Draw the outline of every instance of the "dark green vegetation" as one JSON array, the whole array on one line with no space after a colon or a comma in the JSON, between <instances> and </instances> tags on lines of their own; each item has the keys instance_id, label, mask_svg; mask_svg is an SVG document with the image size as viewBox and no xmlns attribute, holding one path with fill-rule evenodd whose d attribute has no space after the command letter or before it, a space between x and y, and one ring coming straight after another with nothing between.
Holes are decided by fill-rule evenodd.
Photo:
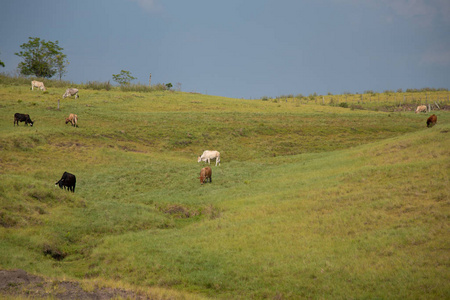
<instances>
[{"instance_id":1,"label":"dark green vegetation","mask_svg":"<svg viewBox=\"0 0 450 300\"><path fill-rule=\"evenodd\" d=\"M380 112L293 102L249 101L166 91L147 93L80 89L80 99L61 99L61 111L55 108L65 89L57 86L46 92L31 92L28 85L1 85L0 90L0 269L19 268L35 274L141 288L163 288L182 292L178 297L194 298L198 295L214 298L233 299L265 298L274 299L323 298L445 299L450 297L449 247L450 159L450 113L435 110L439 122L432 128L426 128L427 115L410 112ZM198 177L202 164L197 163L197 156L205 149L220 150L222 166L213 168L213 183L201 186ZM53 186L65 170L77 176L76 194L72 194ZM14 112L28 113L36 125L13 127ZM79 129L63 124L70 112L78 114Z\"/></svg>"},{"instance_id":2,"label":"dark green vegetation","mask_svg":"<svg viewBox=\"0 0 450 300\"><path fill-rule=\"evenodd\" d=\"M18 64L18 69L22 75L31 75L46 78L50 78L57 74L58 74L60 80L66 72L66 68L68 64L67 57L61 50L65 50L59 46L57 41L55 42L42 40L36 37L29 37L29 41L21 45L20 47L23 51L14 54L24 59Z\"/></svg>"}]
</instances>

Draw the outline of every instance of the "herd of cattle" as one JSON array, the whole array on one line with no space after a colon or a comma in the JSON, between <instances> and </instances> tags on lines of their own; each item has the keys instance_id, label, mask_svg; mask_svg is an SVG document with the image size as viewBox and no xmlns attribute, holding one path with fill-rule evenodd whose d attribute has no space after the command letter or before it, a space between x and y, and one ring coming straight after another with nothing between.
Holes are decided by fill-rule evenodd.
<instances>
[{"instance_id":1,"label":"herd of cattle","mask_svg":"<svg viewBox=\"0 0 450 300\"><path fill-rule=\"evenodd\" d=\"M68 190L74 192L76 183L76 176L68 172L64 172L60 180L54 184L62 189L67 187ZM198 158L198 162L204 161L210 164L211 160L215 160L215 166L220 165L220 152L213 150L205 150ZM208 166L201 169L199 178L201 185L208 181L212 183L212 169ZM32 127L34 123L28 114L15 113L14 118L14 126L20 122L25 122L25 125L30 124ZM78 127L78 116L71 113L68 118L64 119L66 124L71 123L71 126ZM64 94L63 99L70 96L75 96L76 100L78 97L78 89L74 88L68 88ZM31 81L32 89L33 91L35 87L43 91L47 91L43 82L35 81ZM427 127L431 127L435 125L437 121L437 116L433 114L426 120ZM427 112L427 107L424 105L419 105L414 113Z\"/></svg>"}]
</instances>

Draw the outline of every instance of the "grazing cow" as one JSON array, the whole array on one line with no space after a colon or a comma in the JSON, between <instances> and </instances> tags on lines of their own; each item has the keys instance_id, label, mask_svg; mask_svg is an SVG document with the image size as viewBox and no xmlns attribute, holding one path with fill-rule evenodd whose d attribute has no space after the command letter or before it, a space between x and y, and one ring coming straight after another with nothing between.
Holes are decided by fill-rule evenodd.
<instances>
[{"instance_id":1,"label":"grazing cow","mask_svg":"<svg viewBox=\"0 0 450 300\"><path fill-rule=\"evenodd\" d=\"M208 162L208 164L210 164L210 160L213 159L217 160L216 161L216 167L218 163L220 166L220 153L217 151L215 151L205 150L201 156L198 156L198 162L203 161Z\"/></svg>"},{"instance_id":2,"label":"grazing cow","mask_svg":"<svg viewBox=\"0 0 450 300\"><path fill-rule=\"evenodd\" d=\"M69 122L71 123L73 127L78 127L77 123L78 119L78 116L75 114L73 114L71 113L68 118L65 119L65 124L69 123Z\"/></svg>"},{"instance_id":3,"label":"grazing cow","mask_svg":"<svg viewBox=\"0 0 450 300\"><path fill-rule=\"evenodd\" d=\"M425 112L426 114L427 110L427 107L425 105L421 105L417 107L415 113Z\"/></svg>"},{"instance_id":4,"label":"grazing cow","mask_svg":"<svg viewBox=\"0 0 450 300\"><path fill-rule=\"evenodd\" d=\"M200 176L200 183L203 184L204 182L208 182L208 178L210 183L212 182L212 171L210 167L205 167L201 169Z\"/></svg>"},{"instance_id":5,"label":"grazing cow","mask_svg":"<svg viewBox=\"0 0 450 300\"><path fill-rule=\"evenodd\" d=\"M75 175L72 174L67 172L64 172L61 178L58 182L55 183L55 186L59 186L60 188L65 190L66 188L67 187L69 191L75 192L76 179Z\"/></svg>"},{"instance_id":6,"label":"grazing cow","mask_svg":"<svg viewBox=\"0 0 450 300\"><path fill-rule=\"evenodd\" d=\"M428 118L426 124L427 122L427 127L432 127L436 124L437 120L437 116L434 114L432 115Z\"/></svg>"},{"instance_id":7,"label":"grazing cow","mask_svg":"<svg viewBox=\"0 0 450 300\"><path fill-rule=\"evenodd\" d=\"M74 88L68 88L64 94L63 97L63 99L70 96L75 96L75 100L76 99L79 97L78 94L78 89Z\"/></svg>"},{"instance_id":8,"label":"grazing cow","mask_svg":"<svg viewBox=\"0 0 450 300\"><path fill-rule=\"evenodd\" d=\"M17 125L19 125L19 122L25 122L25 125L31 124L29 125L33 126L34 122L31 120L29 115L27 114L15 113L14 118L14 126L15 126L17 122Z\"/></svg>"},{"instance_id":9,"label":"grazing cow","mask_svg":"<svg viewBox=\"0 0 450 300\"><path fill-rule=\"evenodd\" d=\"M46 91L46 89L43 82L37 81L31 81L31 87L33 91L35 86L37 88L38 88L43 91Z\"/></svg>"}]
</instances>

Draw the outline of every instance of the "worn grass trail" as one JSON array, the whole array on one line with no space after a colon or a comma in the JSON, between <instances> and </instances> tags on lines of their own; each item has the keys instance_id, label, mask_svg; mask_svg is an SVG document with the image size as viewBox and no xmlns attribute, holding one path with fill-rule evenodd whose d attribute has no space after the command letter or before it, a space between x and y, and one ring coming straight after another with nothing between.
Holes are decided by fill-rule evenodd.
<instances>
[{"instance_id":1,"label":"worn grass trail","mask_svg":"<svg viewBox=\"0 0 450 300\"><path fill-rule=\"evenodd\" d=\"M141 93L85 90L78 100L62 100L60 112L54 108L63 90L53 89L47 94L28 91L24 86L0 87L0 168L0 268L20 268L38 274L79 279L110 285L174 289L191 294L228 299L269 298L287 299L310 298L416 298L441 299L450 297L448 240L450 145L450 115L443 111L438 112L438 125L429 129L425 127L425 115L361 111L317 105L240 100L172 92ZM213 183L201 186L197 177L201 167L195 159L205 149L221 150L222 166L213 168ZM70 194L53 186L65 170L77 175L76 194ZM34 127L12 126L14 112L28 113L36 123ZM64 124L64 118L70 113L78 113L80 128L73 128Z\"/></svg>"}]
</instances>

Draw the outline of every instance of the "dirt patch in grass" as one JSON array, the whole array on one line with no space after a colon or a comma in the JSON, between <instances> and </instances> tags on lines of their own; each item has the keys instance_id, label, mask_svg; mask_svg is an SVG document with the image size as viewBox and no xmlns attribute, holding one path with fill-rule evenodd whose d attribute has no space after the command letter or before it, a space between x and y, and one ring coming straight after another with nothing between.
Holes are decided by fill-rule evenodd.
<instances>
[{"instance_id":1,"label":"dirt patch in grass","mask_svg":"<svg viewBox=\"0 0 450 300\"><path fill-rule=\"evenodd\" d=\"M171 205L162 206L158 209L164 213L168 214L175 218L189 218L198 215L199 213L196 209L191 209L182 205L176 204L169 204Z\"/></svg>"},{"instance_id":2,"label":"dirt patch in grass","mask_svg":"<svg viewBox=\"0 0 450 300\"><path fill-rule=\"evenodd\" d=\"M0 298L17 297L24 297L32 299L113 299L152 299L146 296L138 294L134 292L120 289L106 288L94 288L93 291L85 291L78 282L54 280L46 279L42 277L29 274L23 270L17 269L15 270L0 270Z\"/></svg>"}]
</instances>

